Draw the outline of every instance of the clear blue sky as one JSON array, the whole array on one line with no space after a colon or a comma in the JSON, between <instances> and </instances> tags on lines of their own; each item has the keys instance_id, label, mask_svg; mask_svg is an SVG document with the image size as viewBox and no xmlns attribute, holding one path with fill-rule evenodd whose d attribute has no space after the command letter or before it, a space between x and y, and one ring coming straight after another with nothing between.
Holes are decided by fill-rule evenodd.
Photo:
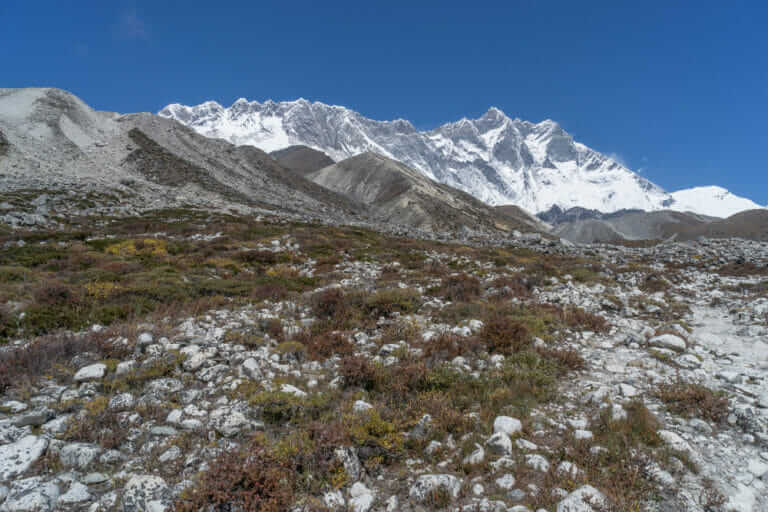
<instances>
[{"instance_id":1,"label":"clear blue sky","mask_svg":"<svg viewBox=\"0 0 768 512\"><path fill-rule=\"evenodd\" d=\"M155 111L172 102L195 104L212 98L227 105L238 98L287 100L299 97L347 106L375 119L407 118L420 128L432 128L444 122L481 115L490 106L497 106L511 116L534 121L552 117L579 140L600 151L617 155L629 166L669 190L696 185L718 184L763 204L768 204L768 168L765 155L768 144L768 4L764 1L617 2L529 1L465 2L377 1L218 1L4 1L0 3L0 87L54 86L70 90L98 109L126 112Z\"/></svg>"}]
</instances>

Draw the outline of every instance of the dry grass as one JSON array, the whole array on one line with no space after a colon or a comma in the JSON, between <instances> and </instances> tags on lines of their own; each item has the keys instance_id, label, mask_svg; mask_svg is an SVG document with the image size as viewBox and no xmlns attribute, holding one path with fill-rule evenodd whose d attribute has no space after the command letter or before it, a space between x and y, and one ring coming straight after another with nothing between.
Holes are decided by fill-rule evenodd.
<instances>
[{"instance_id":1,"label":"dry grass","mask_svg":"<svg viewBox=\"0 0 768 512\"><path fill-rule=\"evenodd\" d=\"M666 404L669 411L682 416L703 418L716 423L722 422L728 414L729 400L724 393L714 391L700 384L688 383L679 379L672 383L661 384L656 388L654 395Z\"/></svg>"},{"instance_id":2,"label":"dry grass","mask_svg":"<svg viewBox=\"0 0 768 512\"><path fill-rule=\"evenodd\" d=\"M194 487L185 491L175 505L176 512L196 512L203 510L225 511L234 510L270 512L281 512L290 508L293 504L295 476L295 468L291 463L277 458L266 448L262 439L254 438L248 445L239 450L229 451L223 453L210 463L210 469L199 476Z\"/></svg>"}]
</instances>

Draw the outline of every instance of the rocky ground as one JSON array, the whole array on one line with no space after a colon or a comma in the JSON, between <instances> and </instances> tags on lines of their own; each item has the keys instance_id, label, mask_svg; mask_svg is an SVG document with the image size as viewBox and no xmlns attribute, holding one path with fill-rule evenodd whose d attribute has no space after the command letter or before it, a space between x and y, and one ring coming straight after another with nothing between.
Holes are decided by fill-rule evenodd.
<instances>
[{"instance_id":1,"label":"rocky ground","mask_svg":"<svg viewBox=\"0 0 768 512\"><path fill-rule=\"evenodd\" d=\"M117 225L89 236L58 232L7 235L0 250L0 338L7 342L0 347L0 511L321 510L382 511L458 510L463 511L768 511L768 243L707 240L642 248L569 245L525 236L512 246L484 243L485 247L392 238L358 229L209 219L204 225L185 222L142 233L136 225Z\"/></svg>"}]
</instances>

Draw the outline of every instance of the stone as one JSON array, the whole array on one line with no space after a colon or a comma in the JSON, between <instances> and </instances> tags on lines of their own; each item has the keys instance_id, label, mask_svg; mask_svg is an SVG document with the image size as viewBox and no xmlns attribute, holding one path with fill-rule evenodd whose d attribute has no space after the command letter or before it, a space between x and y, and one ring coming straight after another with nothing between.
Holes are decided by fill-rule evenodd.
<instances>
[{"instance_id":1,"label":"stone","mask_svg":"<svg viewBox=\"0 0 768 512\"><path fill-rule=\"evenodd\" d=\"M48 439L32 435L28 435L12 443L0 446L0 481L4 481L12 479L26 472L31 466L35 462L44 454L48 446Z\"/></svg>"},{"instance_id":2,"label":"stone","mask_svg":"<svg viewBox=\"0 0 768 512\"><path fill-rule=\"evenodd\" d=\"M152 334L148 332L142 332L138 337L137 341L137 345L141 347L152 344L154 340L154 338Z\"/></svg>"},{"instance_id":3,"label":"stone","mask_svg":"<svg viewBox=\"0 0 768 512\"><path fill-rule=\"evenodd\" d=\"M73 378L75 382L82 382L102 379L105 375L107 370L107 366L101 363L97 363L82 368L75 374Z\"/></svg>"},{"instance_id":4,"label":"stone","mask_svg":"<svg viewBox=\"0 0 768 512\"><path fill-rule=\"evenodd\" d=\"M25 403L13 400L12 400L1 403L0 408L5 410L12 414L17 414L24 411L28 409L29 406Z\"/></svg>"},{"instance_id":5,"label":"stone","mask_svg":"<svg viewBox=\"0 0 768 512\"><path fill-rule=\"evenodd\" d=\"M101 484L109 480L109 476L103 473L97 472L95 473L90 473L84 476L81 480L83 484L90 485L96 485Z\"/></svg>"},{"instance_id":6,"label":"stone","mask_svg":"<svg viewBox=\"0 0 768 512\"><path fill-rule=\"evenodd\" d=\"M88 467L101 453L101 448L96 445L85 443L70 443L63 446L59 452L59 458L61 463L66 467L83 470Z\"/></svg>"},{"instance_id":7,"label":"stone","mask_svg":"<svg viewBox=\"0 0 768 512\"><path fill-rule=\"evenodd\" d=\"M249 426L249 421L241 412L227 408L220 408L213 411L210 416L210 423L213 428L222 435L226 437L231 437L244 430Z\"/></svg>"},{"instance_id":8,"label":"stone","mask_svg":"<svg viewBox=\"0 0 768 512\"><path fill-rule=\"evenodd\" d=\"M485 442L491 453L498 455L508 455L512 453L513 446L511 440L507 434L503 432L496 432Z\"/></svg>"},{"instance_id":9,"label":"stone","mask_svg":"<svg viewBox=\"0 0 768 512\"><path fill-rule=\"evenodd\" d=\"M115 376L121 376L129 373L136 368L136 361L130 360L129 361L125 361L118 363L115 372Z\"/></svg>"},{"instance_id":10,"label":"stone","mask_svg":"<svg viewBox=\"0 0 768 512\"><path fill-rule=\"evenodd\" d=\"M150 475L134 475L129 479L124 488L122 504L122 512L159 512L165 510L170 504L170 490L165 481L161 477Z\"/></svg>"},{"instance_id":11,"label":"stone","mask_svg":"<svg viewBox=\"0 0 768 512\"><path fill-rule=\"evenodd\" d=\"M425 449L425 453L429 455L433 455L438 452L442 449L442 443L439 442L435 440L430 441L430 442Z\"/></svg>"},{"instance_id":12,"label":"stone","mask_svg":"<svg viewBox=\"0 0 768 512\"><path fill-rule=\"evenodd\" d=\"M67 506L91 500L91 495L88 491L87 486L77 482L73 482L67 492L58 497L57 504Z\"/></svg>"},{"instance_id":13,"label":"stone","mask_svg":"<svg viewBox=\"0 0 768 512\"><path fill-rule=\"evenodd\" d=\"M207 383L216 381L228 373L229 373L230 367L225 364L216 364L216 365L200 370L196 375L197 379L201 380L203 382Z\"/></svg>"},{"instance_id":14,"label":"stone","mask_svg":"<svg viewBox=\"0 0 768 512\"><path fill-rule=\"evenodd\" d=\"M341 492L337 490L333 490L335 491L330 491L324 494L323 498L324 504L332 510L344 510L346 507L346 502Z\"/></svg>"},{"instance_id":15,"label":"stone","mask_svg":"<svg viewBox=\"0 0 768 512\"><path fill-rule=\"evenodd\" d=\"M590 485L585 485L572 492L564 499L557 504L556 512L594 512L596 509L591 505L594 505L599 508L608 506L607 501L602 493Z\"/></svg>"},{"instance_id":16,"label":"stone","mask_svg":"<svg viewBox=\"0 0 768 512\"><path fill-rule=\"evenodd\" d=\"M515 444L520 450L525 451L534 451L538 449L537 445L525 439L520 438L515 440Z\"/></svg>"},{"instance_id":17,"label":"stone","mask_svg":"<svg viewBox=\"0 0 768 512\"><path fill-rule=\"evenodd\" d=\"M304 398L308 396L306 392L292 385L288 384L283 384L280 389L281 392L290 394L298 398Z\"/></svg>"},{"instance_id":18,"label":"stone","mask_svg":"<svg viewBox=\"0 0 768 512\"><path fill-rule=\"evenodd\" d=\"M516 483L516 480L513 474L507 473L500 477L495 480L496 485L503 490L507 491L513 489Z\"/></svg>"},{"instance_id":19,"label":"stone","mask_svg":"<svg viewBox=\"0 0 768 512\"><path fill-rule=\"evenodd\" d=\"M593 438L594 437L592 432L588 430L583 430L579 429L581 430L575 430L573 433L575 439L578 440L588 440Z\"/></svg>"},{"instance_id":20,"label":"stone","mask_svg":"<svg viewBox=\"0 0 768 512\"><path fill-rule=\"evenodd\" d=\"M353 512L368 512L371 508L375 500L375 495L374 491L368 488L362 482L355 482L350 489L350 496L349 505Z\"/></svg>"},{"instance_id":21,"label":"stone","mask_svg":"<svg viewBox=\"0 0 768 512\"><path fill-rule=\"evenodd\" d=\"M462 460L463 465L477 465L483 462L485 458L485 450L480 445L476 443L476 449Z\"/></svg>"},{"instance_id":22,"label":"stone","mask_svg":"<svg viewBox=\"0 0 768 512\"><path fill-rule=\"evenodd\" d=\"M440 489L450 495L454 499L458 498L461 490L462 481L453 475L445 474L428 474L419 476L416 481L409 490L409 495L410 499L418 503L424 503Z\"/></svg>"},{"instance_id":23,"label":"stone","mask_svg":"<svg viewBox=\"0 0 768 512\"><path fill-rule=\"evenodd\" d=\"M27 410L16 416L13 420L13 424L18 427L31 426L40 426L47 422L55 416L55 413L47 407L43 406L44 407L39 407L29 410Z\"/></svg>"},{"instance_id":24,"label":"stone","mask_svg":"<svg viewBox=\"0 0 768 512\"><path fill-rule=\"evenodd\" d=\"M678 352L684 352L687 348L685 340L679 336L671 334L663 334L659 336L652 337L648 342L650 346L662 348Z\"/></svg>"},{"instance_id":25,"label":"stone","mask_svg":"<svg viewBox=\"0 0 768 512\"><path fill-rule=\"evenodd\" d=\"M537 454L530 454L525 456L525 461L526 465L534 469L545 473L549 471L550 465L547 459L541 455Z\"/></svg>"},{"instance_id":26,"label":"stone","mask_svg":"<svg viewBox=\"0 0 768 512\"><path fill-rule=\"evenodd\" d=\"M57 485L52 482L46 482L40 477L32 477L13 482L9 491L7 498L0 509L4 512L49 512L55 510L60 491Z\"/></svg>"},{"instance_id":27,"label":"stone","mask_svg":"<svg viewBox=\"0 0 768 512\"><path fill-rule=\"evenodd\" d=\"M626 420L628 418L628 414L621 404L611 404L611 420L615 422L622 421Z\"/></svg>"},{"instance_id":28,"label":"stone","mask_svg":"<svg viewBox=\"0 0 768 512\"><path fill-rule=\"evenodd\" d=\"M363 467L353 447L340 447L334 450L334 454L336 457L342 464L347 475L353 480L359 480L363 475Z\"/></svg>"},{"instance_id":29,"label":"stone","mask_svg":"<svg viewBox=\"0 0 768 512\"><path fill-rule=\"evenodd\" d=\"M494 432L495 433L501 432L509 436L511 436L517 433L522 431L522 423L518 419L506 416L499 416L495 418L493 426Z\"/></svg>"},{"instance_id":30,"label":"stone","mask_svg":"<svg viewBox=\"0 0 768 512\"><path fill-rule=\"evenodd\" d=\"M364 413L374 408L372 405L362 400L358 400L354 402L353 407L354 412L360 413Z\"/></svg>"},{"instance_id":31,"label":"stone","mask_svg":"<svg viewBox=\"0 0 768 512\"><path fill-rule=\"evenodd\" d=\"M240 371L241 375L249 378L255 380L259 381L263 379L263 375L260 363L254 358L248 358L241 364Z\"/></svg>"},{"instance_id":32,"label":"stone","mask_svg":"<svg viewBox=\"0 0 768 512\"><path fill-rule=\"evenodd\" d=\"M578 469L576 465L568 461L562 461L557 467L556 472L558 475L572 477L570 478L575 478L578 474Z\"/></svg>"},{"instance_id":33,"label":"stone","mask_svg":"<svg viewBox=\"0 0 768 512\"><path fill-rule=\"evenodd\" d=\"M133 394L129 393L121 393L112 397L109 402L108 407L110 410L117 411L123 411L131 409L135 406L136 400Z\"/></svg>"},{"instance_id":34,"label":"stone","mask_svg":"<svg viewBox=\"0 0 768 512\"><path fill-rule=\"evenodd\" d=\"M699 368L703 365L701 362L695 355L691 354L684 354L674 359L674 362L681 368L691 370Z\"/></svg>"},{"instance_id":35,"label":"stone","mask_svg":"<svg viewBox=\"0 0 768 512\"><path fill-rule=\"evenodd\" d=\"M431 428L432 418L430 414L425 414L414 427L409 434L410 437L417 440L424 440L427 436Z\"/></svg>"},{"instance_id":36,"label":"stone","mask_svg":"<svg viewBox=\"0 0 768 512\"><path fill-rule=\"evenodd\" d=\"M630 398L634 397L640 394L639 390L633 386L623 383L618 385L619 392L623 397Z\"/></svg>"},{"instance_id":37,"label":"stone","mask_svg":"<svg viewBox=\"0 0 768 512\"><path fill-rule=\"evenodd\" d=\"M167 463L179 459L182 455L181 449L177 446L172 446L158 457L158 461L162 463Z\"/></svg>"}]
</instances>

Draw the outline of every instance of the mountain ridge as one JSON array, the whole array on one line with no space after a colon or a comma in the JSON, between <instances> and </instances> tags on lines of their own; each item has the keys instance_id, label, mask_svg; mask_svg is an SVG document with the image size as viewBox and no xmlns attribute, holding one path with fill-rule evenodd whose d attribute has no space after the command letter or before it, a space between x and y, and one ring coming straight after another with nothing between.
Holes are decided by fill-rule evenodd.
<instances>
[{"instance_id":1,"label":"mountain ridge","mask_svg":"<svg viewBox=\"0 0 768 512\"><path fill-rule=\"evenodd\" d=\"M271 151L298 144L322 151L337 161L368 151L373 151L401 162L435 180L462 190L491 205L515 204L536 214L556 206L566 209L576 206L608 212L626 209L660 210L664 209L685 210L695 208L695 212L723 217L743 210L763 207L749 200L732 195L722 198L703 189L693 189L693 193L703 196L697 200L679 191L671 194L616 161L578 142L557 123L550 119L537 123L511 118L493 106L482 116L473 120L466 118L444 124L432 130L419 131L408 120L376 121L346 107L301 99L281 102L269 100L261 103L240 98L228 108L211 101L192 107L174 103L161 110L159 115L179 120L204 135L224 139L239 145L247 144Z\"/></svg>"}]
</instances>

